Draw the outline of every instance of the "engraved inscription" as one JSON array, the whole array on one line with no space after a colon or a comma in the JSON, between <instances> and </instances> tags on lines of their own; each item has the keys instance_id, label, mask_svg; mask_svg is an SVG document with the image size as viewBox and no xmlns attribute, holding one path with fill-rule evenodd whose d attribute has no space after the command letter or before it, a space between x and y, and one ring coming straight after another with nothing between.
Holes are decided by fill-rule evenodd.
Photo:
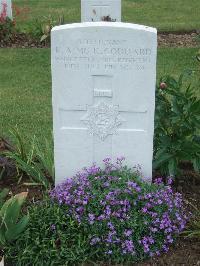
<instances>
[{"instance_id":1,"label":"engraved inscription","mask_svg":"<svg viewBox=\"0 0 200 266\"><path fill-rule=\"evenodd\" d=\"M110 90L102 90L94 89L94 96L97 97L112 97L112 91Z\"/></svg>"},{"instance_id":2,"label":"engraved inscription","mask_svg":"<svg viewBox=\"0 0 200 266\"><path fill-rule=\"evenodd\" d=\"M151 65L152 50L151 47L143 46L145 47L138 47L126 40L100 39L77 39L72 46L67 45L62 47L56 48L55 59L58 63L63 63L65 68L73 71L85 69L88 70L120 70L125 71L129 70L144 71L147 67Z\"/></svg>"},{"instance_id":3,"label":"engraved inscription","mask_svg":"<svg viewBox=\"0 0 200 266\"><path fill-rule=\"evenodd\" d=\"M91 135L95 135L97 136L103 141L105 140L107 136L112 135L116 133L117 127L121 124L123 120L121 118L119 114L119 106L109 105L103 102L100 102L96 105L92 106L88 106L87 114L82 118L82 119L87 126Z\"/></svg>"}]
</instances>

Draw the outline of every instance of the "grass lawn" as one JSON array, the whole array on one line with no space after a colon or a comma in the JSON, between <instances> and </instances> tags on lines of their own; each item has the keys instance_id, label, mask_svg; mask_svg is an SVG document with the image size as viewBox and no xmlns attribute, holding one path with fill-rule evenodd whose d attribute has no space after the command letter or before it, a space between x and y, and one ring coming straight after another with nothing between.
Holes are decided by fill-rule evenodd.
<instances>
[{"instance_id":1,"label":"grass lawn","mask_svg":"<svg viewBox=\"0 0 200 266\"><path fill-rule=\"evenodd\" d=\"M122 0L122 21L143 24L156 27L160 30L165 31L187 30L200 29L200 0L175 0ZM28 7L29 9L28 17L22 21L23 20L18 21L18 25L22 28L33 28L34 21L38 18L40 22L44 16L53 15L51 16L56 17L60 14L64 14L66 23L76 22L80 22L80 4L81 0L13 0L13 5L21 8Z\"/></svg>"},{"instance_id":2,"label":"grass lawn","mask_svg":"<svg viewBox=\"0 0 200 266\"><path fill-rule=\"evenodd\" d=\"M50 49L0 49L0 63L2 67L0 69L0 136L3 134L8 135L11 128L17 124L25 139L28 144L35 133L41 141L45 137L50 137L52 129L51 93L50 55ZM199 65L195 57L197 49L193 48L164 48L158 50L157 78L159 79L162 75L167 74L179 75L186 67L193 70L192 82L200 96L199 84L200 85Z\"/></svg>"}]
</instances>

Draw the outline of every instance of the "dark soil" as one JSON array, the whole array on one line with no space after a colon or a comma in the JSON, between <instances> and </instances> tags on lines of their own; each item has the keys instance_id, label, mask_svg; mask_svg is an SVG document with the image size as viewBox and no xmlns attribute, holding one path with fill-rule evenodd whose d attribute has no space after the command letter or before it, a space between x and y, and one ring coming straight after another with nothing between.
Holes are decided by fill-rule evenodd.
<instances>
[{"instance_id":1,"label":"dark soil","mask_svg":"<svg viewBox=\"0 0 200 266\"><path fill-rule=\"evenodd\" d=\"M199 33L195 32L185 33L184 32L176 33L162 32L164 33L158 33L158 46L161 47L200 47L200 37ZM49 42L45 43L45 42L40 43L39 39L36 39L31 36L24 33L16 33L12 35L12 37L7 40L0 40L0 48L4 48L8 47L13 48L46 48L50 47L50 46Z\"/></svg>"},{"instance_id":2,"label":"dark soil","mask_svg":"<svg viewBox=\"0 0 200 266\"><path fill-rule=\"evenodd\" d=\"M158 46L161 47L200 47L200 39L198 34L194 32L192 33L158 33Z\"/></svg>"},{"instance_id":3,"label":"dark soil","mask_svg":"<svg viewBox=\"0 0 200 266\"><path fill-rule=\"evenodd\" d=\"M177 266L182 265L187 266L200 265L200 240L194 239L191 240L182 238L183 239L179 239L174 247L171 247L171 250L166 254L161 256L160 258L156 257L151 259L144 263L140 263L136 265L140 266L153 266L157 265L168 266Z\"/></svg>"},{"instance_id":4,"label":"dark soil","mask_svg":"<svg viewBox=\"0 0 200 266\"><path fill-rule=\"evenodd\" d=\"M0 40L0 48L45 48L49 46L48 44L47 46L45 42L41 43L39 39L38 40L27 34L23 33L15 33L8 39L6 39Z\"/></svg>"},{"instance_id":5,"label":"dark soil","mask_svg":"<svg viewBox=\"0 0 200 266\"><path fill-rule=\"evenodd\" d=\"M18 179L15 177L8 177L10 178L5 178L2 180L0 180L0 191L4 188L8 188L10 191L9 195L15 195L21 192L28 192L28 196L27 201L30 203L35 202L42 199L43 197L43 195L44 189L40 186L25 185L24 183L30 183L30 180L26 179L24 179L24 181L19 184L18 183Z\"/></svg>"}]
</instances>

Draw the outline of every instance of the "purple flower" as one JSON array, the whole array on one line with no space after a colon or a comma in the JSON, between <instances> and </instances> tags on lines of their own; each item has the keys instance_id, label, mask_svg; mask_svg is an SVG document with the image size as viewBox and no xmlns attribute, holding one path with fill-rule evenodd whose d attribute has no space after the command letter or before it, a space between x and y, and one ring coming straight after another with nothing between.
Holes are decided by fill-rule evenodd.
<instances>
[{"instance_id":1,"label":"purple flower","mask_svg":"<svg viewBox=\"0 0 200 266\"><path fill-rule=\"evenodd\" d=\"M105 254L110 255L112 254L112 250L109 250L105 252Z\"/></svg>"},{"instance_id":2,"label":"purple flower","mask_svg":"<svg viewBox=\"0 0 200 266\"><path fill-rule=\"evenodd\" d=\"M111 209L109 205L107 205L104 211L105 215L105 216L109 217L111 214Z\"/></svg>"},{"instance_id":3,"label":"purple flower","mask_svg":"<svg viewBox=\"0 0 200 266\"><path fill-rule=\"evenodd\" d=\"M109 229L112 230L114 230L114 226L113 226L112 222L108 222L107 224Z\"/></svg>"},{"instance_id":4,"label":"purple flower","mask_svg":"<svg viewBox=\"0 0 200 266\"><path fill-rule=\"evenodd\" d=\"M52 224L50 227L51 230L54 231L56 230L56 228L55 224Z\"/></svg>"},{"instance_id":5,"label":"purple flower","mask_svg":"<svg viewBox=\"0 0 200 266\"><path fill-rule=\"evenodd\" d=\"M163 245L162 248L164 252L168 252L169 248L167 245Z\"/></svg>"},{"instance_id":6,"label":"purple flower","mask_svg":"<svg viewBox=\"0 0 200 266\"><path fill-rule=\"evenodd\" d=\"M132 181L128 181L128 187L133 189L137 192L140 192L141 190L141 189L138 184Z\"/></svg>"},{"instance_id":7,"label":"purple flower","mask_svg":"<svg viewBox=\"0 0 200 266\"><path fill-rule=\"evenodd\" d=\"M99 237L95 237L91 239L90 243L92 246L95 245L101 241Z\"/></svg>"},{"instance_id":8,"label":"purple flower","mask_svg":"<svg viewBox=\"0 0 200 266\"><path fill-rule=\"evenodd\" d=\"M103 215L98 216L97 219L99 221L101 221L105 219L105 215L101 214Z\"/></svg>"},{"instance_id":9,"label":"purple flower","mask_svg":"<svg viewBox=\"0 0 200 266\"><path fill-rule=\"evenodd\" d=\"M163 184L163 180L161 176L160 178L156 178L154 181L154 183L158 185Z\"/></svg>"},{"instance_id":10,"label":"purple flower","mask_svg":"<svg viewBox=\"0 0 200 266\"><path fill-rule=\"evenodd\" d=\"M103 185L105 188L110 186L110 183L108 181L103 184Z\"/></svg>"},{"instance_id":11,"label":"purple flower","mask_svg":"<svg viewBox=\"0 0 200 266\"><path fill-rule=\"evenodd\" d=\"M134 251L134 245L132 240L125 240L122 244L122 249L124 254L129 253L134 253L135 249Z\"/></svg>"},{"instance_id":12,"label":"purple flower","mask_svg":"<svg viewBox=\"0 0 200 266\"><path fill-rule=\"evenodd\" d=\"M104 164L105 162L106 164L111 162L111 158L109 157L108 157L103 160Z\"/></svg>"},{"instance_id":13,"label":"purple flower","mask_svg":"<svg viewBox=\"0 0 200 266\"><path fill-rule=\"evenodd\" d=\"M148 210L147 207L143 207L142 210L143 213L147 213Z\"/></svg>"},{"instance_id":14,"label":"purple flower","mask_svg":"<svg viewBox=\"0 0 200 266\"><path fill-rule=\"evenodd\" d=\"M131 229L127 229L124 231L124 235L127 237L131 236L133 232Z\"/></svg>"},{"instance_id":15,"label":"purple flower","mask_svg":"<svg viewBox=\"0 0 200 266\"><path fill-rule=\"evenodd\" d=\"M160 256L160 251L156 251L156 255L159 256Z\"/></svg>"},{"instance_id":16,"label":"purple flower","mask_svg":"<svg viewBox=\"0 0 200 266\"><path fill-rule=\"evenodd\" d=\"M174 193L170 185L172 181L169 177L166 182L167 186L163 185L162 178L155 180L156 185L144 183L142 179L139 180L138 171L132 173L133 169L122 166L123 157L118 157L116 163L112 163L111 158L104 159L104 170L94 164L90 168L85 168L73 177L69 178L50 192L50 198L58 204L64 207L67 216L79 223L80 228L85 228L88 233L88 241L96 253L102 248L109 256L115 251L116 256L123 254L126 255L130 254L136 256L139 248L148 256L159 255L161 251L167 252L171 243L174 241L174 237L184 229L189 218L185 213L182 197L180 193ZM135 244L135 233L139 235L139 241ZM52 231L56 230L56 226L52 224L50 227ZM160 250L155 249L160 245Z\"/></svg>"},{"instance_id":17,"label":"purple flower","mask_svg":"<svg viewBox=\"0 0 200 266\"><path fill-rule=\"evenodd\" d=\"M172 185L173 181L173 179L170 175L167 179L167 185Z\"/></svg>"},{"instance_id":18,"label":"purple flower","mask_svg":"<svg viewBox=\"0 0 200 266\"><path fill-rule=\"evenodd\" d=\"M125 157L123 156L119 157L117 157L117 163L120 162L124 161L125 159Z\"/></svg>"},{"instance_id":19,"label":"purple flower","mask_svg":"<svg viewBox=\"0 0 200 266\"><path fill-rule=\"evenodd\" d=\"M95 215L90 213L88 214L88 218L89 216L88 220L90 224L93 224L95 220Z\"/></svg>"}]
</instances>

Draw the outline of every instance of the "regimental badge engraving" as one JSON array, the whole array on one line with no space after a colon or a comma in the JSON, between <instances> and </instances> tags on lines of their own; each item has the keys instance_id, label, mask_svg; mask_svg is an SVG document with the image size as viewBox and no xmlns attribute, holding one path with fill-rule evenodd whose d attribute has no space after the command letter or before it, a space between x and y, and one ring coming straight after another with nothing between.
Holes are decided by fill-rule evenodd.
<instances>
[{"instance_id":1,"label":"regimental badge engraving","mask_svg":"<svg viewBox=\"0 0 200 266\"><path fill-rule=\"evenodd\" d=\"M116 133L117 128L123 121L120 116L119 113L119 106L109 105L104 102L100 102L96 105L92 106L88 106L87 114L86 114L82 119L87 126L91 135L95 135L99 137L102 141L104 141L108 135L112 135Z\"/></svg>"}]
</instances>

